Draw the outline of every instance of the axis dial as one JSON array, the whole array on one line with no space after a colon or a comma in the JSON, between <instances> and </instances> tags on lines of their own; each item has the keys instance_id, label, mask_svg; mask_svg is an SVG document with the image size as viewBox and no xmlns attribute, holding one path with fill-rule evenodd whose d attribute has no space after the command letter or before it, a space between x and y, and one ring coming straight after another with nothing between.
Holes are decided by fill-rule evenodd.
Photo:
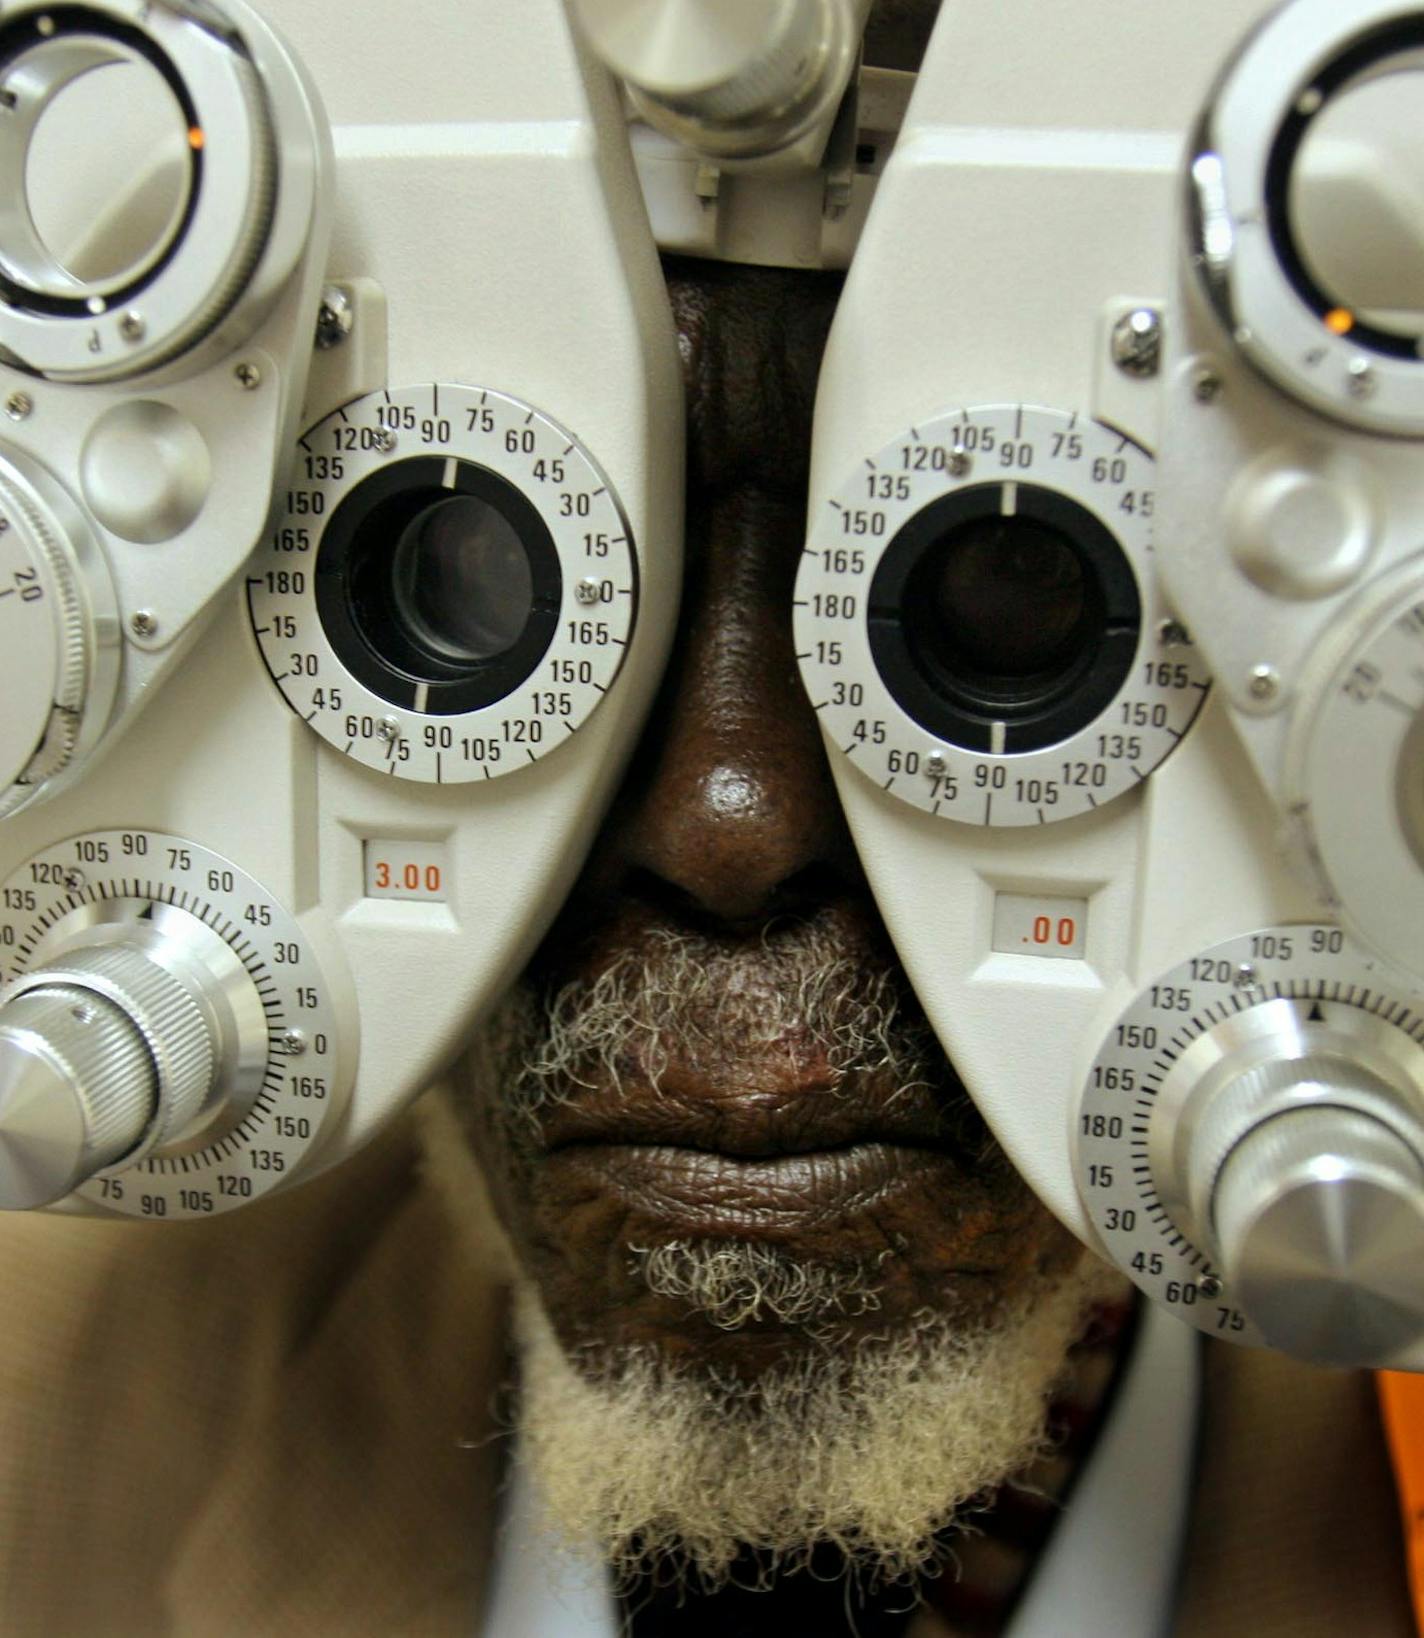
<instances>
[{"instance_id":1,"label":"axis dial","mask_svg":"<svg viewBox=\"0 0 1424 1638\"><path fill-rule=\"evenodd\" d=\"M1142 1289L1203 1329L1243 1342L1264 1343L1316 1363L1419 1367L1424 1355L1424 1020L1375 979L1370 962L1333 926L1276 927L1224 943L1182 964L1146 990L1115 1026L1090 1071L1076 1131L1079 1190L1105 1246Z\"/></svg>"},{"instance_id":2,"label":"axis dial","mask_svg":"<svg viewBox=\"0 0 1424 1638\"><path fill-rule=\"evenodd\" d=\"M92 833L55 844L19 867L0 892L0 1209L39 1206L75 1194L103 1210L154 1218L203 1216L229 1210L268 1191L299 1171L344 1091L331 992L300 925L258 882L215 853L183 839L143 829Z\"/></svg>"}]
</instances>

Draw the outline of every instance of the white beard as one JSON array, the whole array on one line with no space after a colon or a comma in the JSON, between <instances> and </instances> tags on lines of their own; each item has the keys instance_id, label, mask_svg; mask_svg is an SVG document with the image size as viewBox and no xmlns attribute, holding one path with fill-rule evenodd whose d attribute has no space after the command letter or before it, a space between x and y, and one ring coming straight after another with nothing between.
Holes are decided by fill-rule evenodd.
<instances>
[{"instance_id":1,"label":"white beard","mask_svg":"<svg viewBox=\"0 0 1424 1638\"><path fill-rule=\"evenodd\" d=\"M584 1372L562 1350L532 1285L519 1292L518 1325L522 1348L521 1446L553 1530L563 1541L598 1551L621 1576L675 1554L680 1571L709 1589L719 1584L742 1545L758 1550L769 1572L803 1566L818 1542L838 1548L869 1578L892 1580L926 1568L942 1551L935 1534L1042 1450L1047 1399L1091 1303L1119 1284L1095 1259L1085 1255L1072 1274L1043 1278L976 1330L928 1312L916 1329L863 1342L844 1352L810 1339L792 1361L768 1371L751 1384L670 1368L651 1350L624 1350Z\"/></svg>"}]
</instances>

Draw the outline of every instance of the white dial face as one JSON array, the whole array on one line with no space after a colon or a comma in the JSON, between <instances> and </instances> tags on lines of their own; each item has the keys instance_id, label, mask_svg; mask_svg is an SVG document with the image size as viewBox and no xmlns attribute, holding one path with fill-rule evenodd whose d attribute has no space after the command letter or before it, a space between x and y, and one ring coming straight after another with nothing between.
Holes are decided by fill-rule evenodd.
<instances>
[{"instance_id":1,"label":"white dial face","mask_svg":"<svg viewBox=\"0 0 1424 1638\"><path fill-rule=\"evenodd\" d=\"M1046 824L1101 806L1145 779L1182 740L1200 708L1208 686L1206 668L1162 601L1152 564L1153 460L1138 444L1100 423L1062 410L993 404L941 416L910 429L853 473L813 519L795 590L795 638L804 684L830 739L864 774L896 797L943 818L992 827Z\"/></svg>"},{"instance_id":2,"label":"white dial face","mask_svg":"<svg viewBox=\"0 0 1424 1638\"><path fill-rule=\"evenodd\" d=\"M560 746L582 726L614 681L632 633L637 601L636 553L627 522L607 479L576 439L528 405L498 392L442 383L368 395L333 413L300 439L295 482L279 512L280 524L249 565L246 588L253 629L274 681L293 710L339 752L383 773L434 784L483 780L516 771Z\"/></svg>"},{"instance_id":3,"label":"white dial face","mask_svg":"<svg viewBox=\"0 0 1424 1638\"><path fill-rule=\"evenodd\" d=\"M127 925L175 942L210 969L211 987L229 1016L229 1059L218 1067L224 1098L197 1130L130 1167L102 1172L75 1192L105 1211L156 1219L208 1216L238 1207L285 1182L315 1143L340 1093L335 1016L322 974L296 921L258 882L221 856L192 842L153 830L102 831L67 839L32 857L0 886L0 981L38 969L77 943L121 941Z\"/></svg>"},{"instance_id":4,"label":"white dial face","mask_svg":"<svg viewBox=\"0 0 1424 1638\"><path fill-rule=\"evenodd\" d=\"M1090 1068L1074 1128L1075 1167L1080 1195L1107 1252L1144 1292L1202 1330L1233 1341L1257 1345L1264 1339L1235 1303L1207 1249L1186 1232L1183 1211L1164 1175L1182 1152L1178 1126L1190 1095L1229 1069L1231 1052L1249 1053L1262 1041L1298 1042L1314 1030L1323 1033L1335 1054L1365 1064L1387 1062L1402 1084L1410 1084L1424 1063L1424 1019L1393 992L1366 955L1335 925L1305 924L1272 927L1226 941L1180 964L1143 991L1110 1031Z\"/></svg>"}]
</instances>

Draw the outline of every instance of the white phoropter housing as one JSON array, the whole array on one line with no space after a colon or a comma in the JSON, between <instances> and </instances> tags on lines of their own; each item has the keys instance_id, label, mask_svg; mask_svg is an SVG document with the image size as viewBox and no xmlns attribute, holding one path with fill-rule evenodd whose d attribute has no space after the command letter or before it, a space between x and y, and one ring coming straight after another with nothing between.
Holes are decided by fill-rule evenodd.
<instances>
[{"instance_id":1,"label":"white phoropter housing","mask_svg":"<svg viewBox=\"0 0 1424 1638\"><path fill-rule=\"evenodd\" d=\"M262 530L304 391L330 220L330 140L320 103L303 69L270 28L243 3L158 8L135 0L102 0L83 8L16 4L0 25L0 405L0 504L6 722L0 736L0 817L65 787L154 691Z\"/></svg>"},{"instance_id":2,"label":"white phoropter housing","mask_svg":"<svg viewBox=\"0 0 1424 1638\"><path fill-rule=\"evenodd\" d=\"M912 584L894 611L957 711L976 720L977 742L929 728L911 712L870 711L871 688L894 695L872 651L871 613L858 606L856 637L798 627L802 667L826 666L813 644L841 641L843 685L864 690L846 735L825 733L832 771L867 877L901 960L934 1029L1014 1166L1066 1225L1097 1243L1076 1183L1071 1135L1083 1078L1103 1030L1149 974L1238 930L1294 918L1309 902L1276 865L1261 811L1206 684L1197 626L1162 589L1158 566L1170 546L1156 504L1157 384L1152 347L1161 341L1181 140L1223 57L1253 16L1244 0L1200 14L1103 0L1089 38L1070 10L1023 3L941 10L918 82L862 234L829 339L817 397L810 505L812 548L862 552L863 574L924 507L943 506L949 527L930 541L939 610ZM859 512L885 511L882 538L826 538L857 488ZM1016 746L1015 724L1067 702L1062 740ZM1103 617L1084 619L1097 579L1128 564L1139 602L1102 596ZM996 447L971 450L953 428L980 419ZM959 814L935 810L935 780L954 776ZM1056 514L1031 531L1018 523L1019 498ZM836 673L822 669L811 681L812 706L832 700ZM903 469L919 432L929 469L941 449L942 472ZM892 746L920 757L913 776L888 765ZM1144 61L1172 63L1170 82L1139 72ZM799 598L827 565L806 561ZM887 478L894 516L868 489ZM853 679L843 669L853 650L869 661ZM870 744L846 755L862 718ZM948 509L961 504L979 511L958 524ZM951 642L970 662L945 666Z\"/></svg>"},{"instance_id":3,"label":"white phoropter housing","mask_svg":"<svg viewBox=\"0 0 1424 1638\"><path fill-rule=\"evenodd\" d=\"M13 1206L60 1194L53 1209L181 1218L217 1212L335 1164L368 1140L450 1061L479 1015L515 977L567 892L639 728L665 653L677 591L682 430L676 342L613 87L576 47L560 0L525 0L514 28L505 8L414 1L374 54L362 30L336 30L304 0L268 7L320 85L334 120L338 182L313 204L334 214L334 263L297 309L284 292L265 325L203 373L184 375L184 355L130 384L25 382L32 404L21 433L50 426L51 391L123 411L125 437L154 429L130 471L168 485L160 505L123 514L113 442L72 449L73 490L109 560L127 680L139 651L179 662L103 759L0 824L0 971L0 1073L12 1090L0 1126L15 1155L0 1190ZM433 710L449 670L497 668L523 608L513 539L522 515L508 496L526 484L561 565L560 622L588 619L583 649L550 648L509 704L511 767L475 758L475 778L457 782L442 760L461 753L455 717ZM400 598L398 635L423 649L427 689L369 711L328 668L358 655L329 606L307 605L306 575L328 571L337 608L357 614L361 669L391 633L375 603ZM280 450L233 431L262 404L272 421L293 376L274 327L282 314L310 372L305 406L293 408ZM180 644L182 596L209 565L224 593L199 640ZM320 538L375 495L387 483L389 504L346 559ZM200 470L209 485L194 529L164 536L151 519L182 513L180 477ZM205 521L237 531L253 523L236 564L212 564L195 537ZM329 743L301 720L317 708L356 732ZM232 568L275 577L254 626L255 593ZM291 482L268 517L276 462L295 458ZM590 431L595 469L563 427ZM544 731L532 760L514 722ZM37 1167L33 1131L61 1140ZM171 411L201 432L205 467ZM530 602L545 601L529 555ZM430 783L390 775L411 765Z\"/></svg>"}]
</instances>

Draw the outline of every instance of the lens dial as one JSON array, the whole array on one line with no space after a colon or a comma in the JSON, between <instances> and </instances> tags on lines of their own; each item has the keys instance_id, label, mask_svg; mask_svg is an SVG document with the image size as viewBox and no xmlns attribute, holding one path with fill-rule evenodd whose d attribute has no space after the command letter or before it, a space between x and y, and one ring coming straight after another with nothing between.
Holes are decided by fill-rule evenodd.
<instances>
[{"instance_id":1,"label":"lens dial","mask_svg":"<svg viewBox=\"0 0 1424 1638\"><path fill-rule=\"evenodd\" d=\"M1388 0L1296 0L1267 17L1229 68L1201 122L1189 168L1194 266L1233 340L1251 362L1290 394L1333 417L1370 430L1417 436L1424 432L1424 241L1419 204L1424 181L1424 16Z\"/></svg>"},{"instance_id":2,"label":"lens dial","mask_svg":"<svg viewBox=\"0 0 1424 1638\"><path fill-rule=\"evenodd\" d=\"M607 480L578 441L527 404L490 390L439 384L368 396L339 410L307 433L297 454L298 481L286 496L279 526L249 567L246 590L254 632L274 681L292 708L342 754L396 777L444 784L491 778L537 761L576 732L615 680L636 613L636 558L628 524Z\"/></svg>"},{"instance_id":3,"label":"lens dial","mask_svg":"<svg viewBox=\"0 0 1424 1638\"><path fill-rule=\"evenodd\" d=\"M1424 1352L1424 1022L1339 927L1319 924L1271 927L1215 946L1163 975L1120 1017L1093 1062L1075 1126L1079 1191L1108 1253L1145 1293L1209 1333L1244 1343L1265 1343L1319 1363L1421 1367Z\"/></svg>"},{"instance_id":4,"label":"lens dial","mask_svg":"<svg viewBox=\"0 0 1424 1638\"><path fill-rule=\"evenodd\" d=\"M794 594L796 648L806 689L832 741L887 792L939 816L987 826L1045 824L1102 805L1147 777L1183 738L1205 698L1207 678L1186 635L1162 607L1152 567L1153 462L1141 446L1096 421L1051 409L998 404L924 422L868 460L814 519Z\"/></svg>"},{"instance_id":5,"label":"lens dial","mask_svg":"<svg viewBox=\"0 0 1424 1638\"><path fill-rule=\"evenodd\" d=\"M226 859L184 838L138 829L89 833L52 845L20 866L0 892L0 1208L29 1207L75 1192L104 1211L151 1218L197 1217L228 1211L275 1188L299 1169L343 1095L335 1012L325 978L296 919L262 885Z\"/></svg>"}]
</instances>

